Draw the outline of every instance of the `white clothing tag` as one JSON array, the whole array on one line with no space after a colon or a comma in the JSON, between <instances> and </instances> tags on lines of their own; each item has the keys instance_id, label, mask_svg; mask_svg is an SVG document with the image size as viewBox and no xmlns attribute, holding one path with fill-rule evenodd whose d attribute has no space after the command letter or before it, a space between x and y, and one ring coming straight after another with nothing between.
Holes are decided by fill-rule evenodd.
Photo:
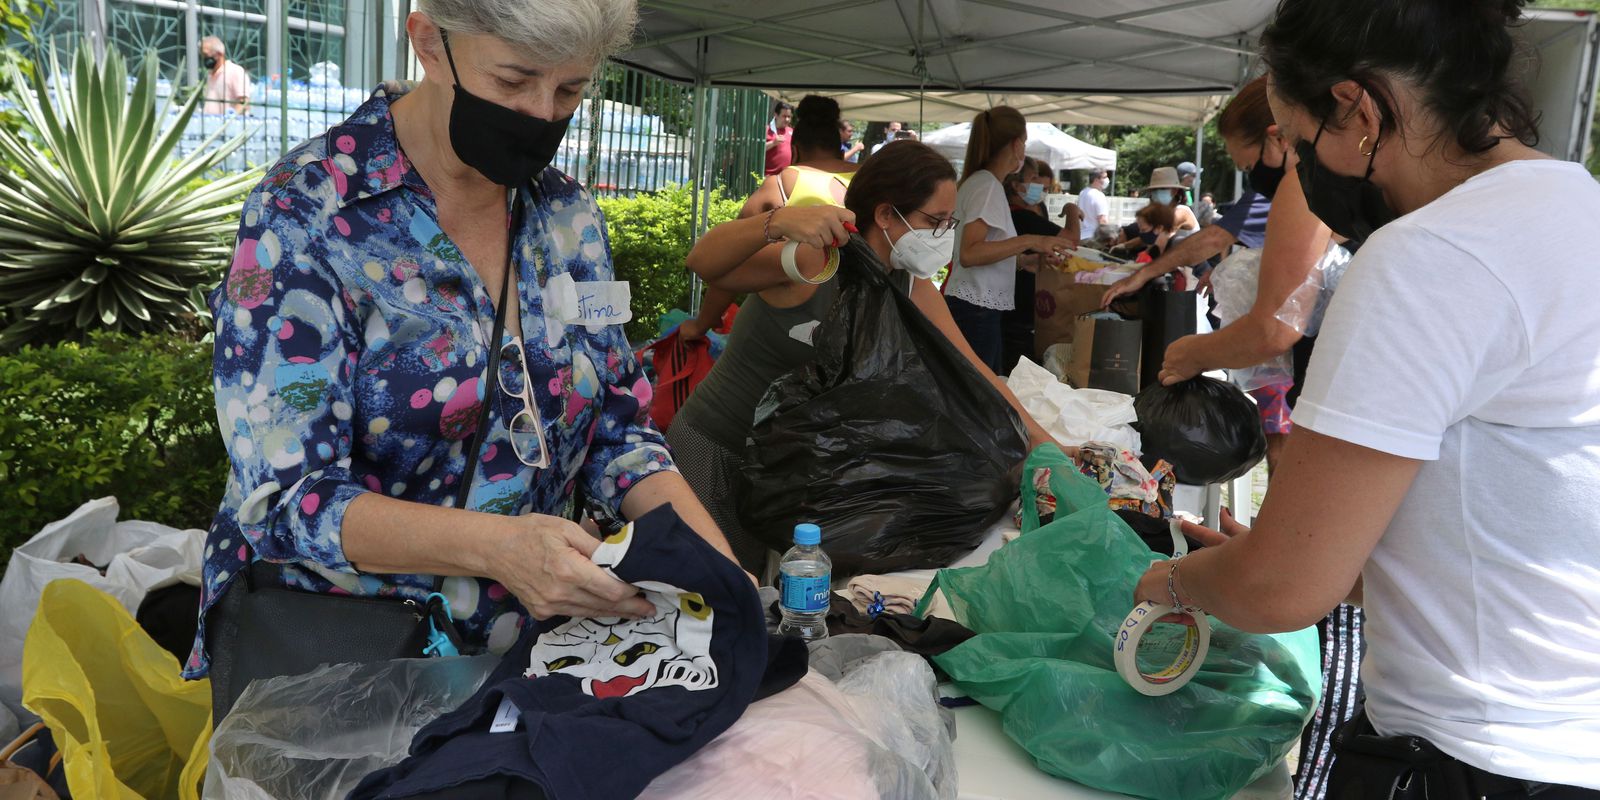
<instances>
[{"instance_id":1,"label":"white clothing tag","mask_svg":"<svg viewBox=\"0 0 1600 800\"><path fill-rule=\"evenodd\" d=\"M801 324L793 327L789 333L790 337L807 345L813 345L816 330L820 327L821 321L817 320Z\"/></svg>"},{"instance_id":2,"label":"white clothing tag","mask_svg":"<svg viewBox=\"0 0 1600 800\"><path fill-rule=\"evenodd\" d=\"M631 303L631 285L624 281L587 281L576 284L577 316L569 323L586 325L593 333L606 326L625 323L632 320Z\"/></svg>"},{"instance_id":3,"label":"white clothing tag","mask_svg":"<svg viewBox=\"0 0 1600 800\"><path fill-rule=\"evenodd\" d=\"M501 733L514 731L520 719L520 709L507 697L503 696L490 728L491 733Z\"/></svg>"}]
</instances>

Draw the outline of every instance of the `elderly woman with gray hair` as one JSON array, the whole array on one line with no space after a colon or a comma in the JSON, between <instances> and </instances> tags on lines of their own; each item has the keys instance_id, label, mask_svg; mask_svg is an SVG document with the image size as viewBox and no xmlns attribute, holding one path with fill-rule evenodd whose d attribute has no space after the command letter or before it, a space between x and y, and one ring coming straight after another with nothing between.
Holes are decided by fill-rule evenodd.
<instances>
[{"instance_id":1,"label":"elderly woman with gray hair","mask_svg":"<svg viewBox=\"0 0 1600 800\"><path fill-rule=\"evenodd\" d=\"M461 645L500 649L514 641L521 616L629 617L651 614L651 604L588 559L599 542L575 520L591 515L615 525L667 503L714 547L727 554L728 544L682 478L648 416L650 392L623 335L628 287L614 281L605 224L589 193L549 164L602 59L626 44L637 21L636 0L419 0L406 28L425 77L412 89L385 84L349 119L288 153L246 201L231 269L210 302L216 321L215 396L231 468L225 496L208 535L199 636L184 675L200 678L217 658L218 600L265 564L280 587L315 594L447 603ZM233 652L257 645L240 633Z\"/></svg>"}]
</instances>

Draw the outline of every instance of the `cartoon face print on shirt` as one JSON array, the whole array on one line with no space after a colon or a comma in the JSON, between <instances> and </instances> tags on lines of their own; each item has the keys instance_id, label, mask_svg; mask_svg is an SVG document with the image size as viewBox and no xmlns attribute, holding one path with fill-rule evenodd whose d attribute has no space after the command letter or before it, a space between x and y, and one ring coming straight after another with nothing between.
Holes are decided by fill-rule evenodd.
<instances>
[{"instance_id":1,"label":"cartoon face print on shirt","mask_svg":"<svg viewBox=\"0 0 1600 800\"><path fill-rule=\"evenodd\" d=\"M661 582L644 581L635 584L655 607L655 615L630 621L616 618L572 619L540 636L532 648L530 666L524 677L537 678L559 673L579 678L582 691L599 699L626 697L654 687L679 686L694 691L718 687L718 671L710 653L714 613L701 595ZM632 534L632 525L605 540L592 556L595 563L609 572L626 557Z\"/></svg>"}]
</instances>

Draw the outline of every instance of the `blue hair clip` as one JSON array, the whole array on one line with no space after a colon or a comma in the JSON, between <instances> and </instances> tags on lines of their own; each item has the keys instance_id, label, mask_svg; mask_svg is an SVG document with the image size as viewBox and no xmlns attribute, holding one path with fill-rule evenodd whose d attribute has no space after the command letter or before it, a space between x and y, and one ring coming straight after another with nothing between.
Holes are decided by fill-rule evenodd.
<instances>
[{"instance_id":1,"label":"blue hair clip","mask_svg":"<svg viewBox=\"0 0 1600 800\"><path fill-rule=\"evenodd\" d=\"M429 626L428 643L424 649L424 654L430 657L450 657L460 655L459 650L446 634L438 626L438 622L431 612L427 614ZM445 620L451 619L449 600L443 594L435 592L429 595L424 602L431 603L436 597L441 605Z\"/></svg>"},{"instance_id":2,"label":"blue hair clip","mask_svg":"<svg viewBox=\"0 0 1600 800\"><path fill-rule=\"evenodd\" d=\"M872 602L867 606L866 611L870 620L876 620L885 610L885 605L882 593L874 590Z\"/></svg>"}]
</instances>

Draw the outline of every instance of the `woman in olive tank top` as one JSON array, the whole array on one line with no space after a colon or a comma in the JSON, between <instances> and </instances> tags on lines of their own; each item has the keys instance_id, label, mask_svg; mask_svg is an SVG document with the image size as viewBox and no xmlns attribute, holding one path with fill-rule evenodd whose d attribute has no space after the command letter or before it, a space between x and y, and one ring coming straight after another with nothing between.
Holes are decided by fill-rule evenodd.
<instances>
[{"instance_id":1,"label":"woman in olive tank top","mask_svg":"<svg viewBox=\"0 0 1600 800\"><path fill-rule=\"evenodd\" d=\"M919 142L895 142L870 158L850 183L842 208L827 205L787 206L716 226L689 255L689 267L714 288L750 295L735 324L725 352L674 419L667 437L686 479L724 531L745 568L759 571L767 549L740 526L737 504L743 493L743 450L754 421L755 407L773 380L815 358L811 339L838 294L837 282L824 279L826 256L821 246L845 239L844 223L853 221L882 261L896 268L896 285L908 286L911 299L1018 411L1036 445L1051 440L1004 385L977 357L960 333L933 282L913 276L912 270L930 276L947 261L954 239L956 188L954 169L944 157ZM782 265L782 240L800 242L792 276Z\"/></svg>"}]
</instances>

